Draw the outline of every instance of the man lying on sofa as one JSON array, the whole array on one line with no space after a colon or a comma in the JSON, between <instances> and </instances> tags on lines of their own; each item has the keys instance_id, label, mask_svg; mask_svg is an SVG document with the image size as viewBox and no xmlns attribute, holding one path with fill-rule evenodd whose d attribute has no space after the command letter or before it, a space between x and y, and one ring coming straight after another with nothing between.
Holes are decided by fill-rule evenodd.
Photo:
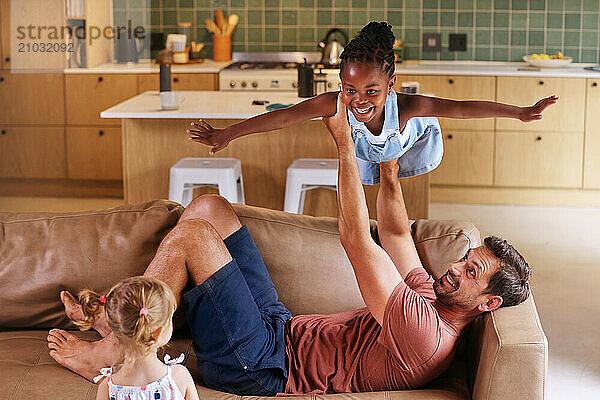
<instances>
[{"instance_id":1,"label":"man lying on sofa","mask_svg":"<svg viewBox=\"0 0 600 400\"><path fill-rule=\"evenodd\" d=\"M486 238L483 246L471 249L460 259L450 265L447 273L435 282L422 267L412 237L394 161L381 164L381 180L377 205L378 231L382 247L378 246L370 236L368 212L358 172L354 149L344 107L338 102L338 113L325 121L337 144L340 162L338 188L340 240L352 265L366 308L330 315L300 315L293 318L281 302L253 240L228 203L218 196L205 196L197 199L186 209L176 227L165 237L145 274L161 279L171 287L179 302L184 301L203 380L211 388L241 395L261 395L376 391L414 388L424 385L444 371L452 360L457 339L462 329L480 313L519 303L527 299L529 270L527 263L511 245L495 237ZM102 317L93 326L104 338L97 342L85 342L64 331L52 330L47 338L51 356L62 365L89 379L97 375L100 368L113 364L119 359L114 349L114 338ZM61 295L68 317L75 320L82 319L81 311L72 295L64 291ZM189 279L197 286L183 293Z\"/></svg>"}]
</instances>

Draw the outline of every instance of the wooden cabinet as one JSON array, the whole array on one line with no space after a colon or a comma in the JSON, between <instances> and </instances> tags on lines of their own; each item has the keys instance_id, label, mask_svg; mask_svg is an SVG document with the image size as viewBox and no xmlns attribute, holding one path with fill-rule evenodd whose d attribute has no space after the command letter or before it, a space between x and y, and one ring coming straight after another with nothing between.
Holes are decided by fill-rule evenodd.
<instances>
[{"instance_id":1,"label":"wooden cabinet","mask_svg":"<svg viewBox=\"0 0 600 400\"><path fill-rule=\"evenodd\" d=\"M583 134L565 133L500 132L496 132L495 153L495 185L509 187L580 188L582 185L583 139Z\"/></svg>"},{"instance_id":2,"label":"wooden cabinet","mask_svg":"<svg viewBox=\"0 0 600 400\"><path fill-rule=\"evenodd\" d=\"M447 185L474 185L489 186L493 184L494 136L493 132L486 132L480 133L472 132L450 131L448 130L443 133L444 139L444 155L440 166L432 172L430 180L432 184Z\"/></svg>"},{"instance_id":3,"label":"wooden cabinet","mask_svg":"<svg viewBox=\"0 0 600 400\"><path fill-rule=\"evenodd\" d=\"M203 90L218 90L218 74L208 73L174 73L172 76L172 90L177 91L192 90L196 91ZM140 74L138 77L138 93L142 93L149 90L158 91L159 89L159 74Z\"/></svg>"},{"instance_id":4,"label":"wooden cabinet","mask_svg":"<svg viewBox=\"0 0 600 400\"><path fill-rule=\"evenodd\" d=\"M64 74L12 74L7 71L0 71L0 117L0 123L7 124L64 124L65 118L64 87Z\"/></svg>"},{"instance_id":5,"label":"wooden cabinet","mask_svg":"<svg viewBox=\"0 0 600 400\"><path fill-rule=\"evenodd\" d=\"M5 178L66 178L65 150L65 133L63 127L40 126L32 127L23 127L0 125L0 177Z\"/></svg>"},{"instance_id":6,"label":"wooden cabinet","mask_svg":"<svg viewBox=\"0 0 600 400\"><path fill-rule=\"evenodd\" d=\"M583 186L586 189L600 189L600 79L588 79L587 86L585 137L584 175Z\"/></svg>"},{"instance_id":7,"label":"wooden cabinet","mask_svg":"<svg viewBox=\"0 0 600 400\"><path fill-rule=\"evenodd\" d=\"M11 0L0 0L0 57L1 55L0 64L1 69L10 70L10 6Z\"/></svg>"},{"instance_id":8,"label":"wooden cabinet","mask_svg":"<svg viewBox=\"0 0 600 400\"><path fill-rule=\"evenodd\" d=\"M122 180L122 159L121 128L117 127L68 127L66 131L67 149L67 164L68 166L67 175L69 179L110 180Z\"/></svg>"},{"instance_id":9,"label":"wooden cabinet","mask_svg":"<svg viewBox=\"0 0 600 400\"><path fill-rule=\"evenodd\" d=\"M544 112L542 120L525 123L514 119L498 118L496 128L500 130L511 130L545 132L584 132L585 91L586 79L580 78L551 78L497 77L497 101L522 106L534 105L540 99L554 94L560 97L559 102L551 106Z\"/></svg>"},{"instance_id":10,"label":"wooden cabinet","mask_svg":"<svg viewBox=\"0 0 600 400\"><path fill-rule=\"evenodd\" d=\"M104 119L100 118L100 112L123 101L135 96L137 93L137 82L136 75L130 74L68 74L65 79L66 85L67 125L119 125L121 121L112 119Z\"/></svg>"},{"instance_id":11,"label":"wooden cabinet","mask_svg":"<svg viewBox=\"0 0 600 400\"><path fill-rule=\"evenodd\" d=\"M431 75L427 76L413 75L397 75L396 89L400 87L402 82L411 81L419 82L422 93L433 93L436 97L447 98L457 100L483 100L494 101L495 97L495 86L496 78L487 76L441 76ZM440 124L443 130L447 129L464 130L494 130L494 118L468 120L440 118Z\"/></svg>"}]
</instances>

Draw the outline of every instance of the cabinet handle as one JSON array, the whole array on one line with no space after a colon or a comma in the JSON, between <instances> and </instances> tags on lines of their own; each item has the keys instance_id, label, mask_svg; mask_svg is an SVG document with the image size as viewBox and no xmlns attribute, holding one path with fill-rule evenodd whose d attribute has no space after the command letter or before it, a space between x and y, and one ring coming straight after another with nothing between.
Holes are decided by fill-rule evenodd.
<instances>
[{"instance_id":1,"label":"cabinet handle","mask_svg":"<svg viewBox=\"0 0 600 400\"><path fill-rule=\"evenodd\" d=\"M178 78L176 77L174 77L173 80L174 82L178 82Z\"/></svg>"},{"instance_id":2,"label":"cabinet handle","mask_svg":"<svg viewBox=\"0 0 600 400\"><path fill-rule=\"evenodd\" d=\"M449 139L452 139L454 137L452 136L454 135L451 134L447 135L448 140Z\"/></svg>"},{"instance_id":3,"label":"cabinet handle","mask_svg":"<svg viewBox=\"0 0 600 400\"><path fill-rule=\"evenodd\" d=\"M449 79L448 83L449 81L449 84L453 84L454 83L453 79Z\"/></svg>"},{"instance_id":4,"label":"cabinet handle","mask_svg":"<svg viewBox=\"0 0 600 400\"><path fill-rule=\"evenodd\" d=\"M103 131L99 131L99 136L103 136L104 134L104 132Z\"/></svg>"},{"instance_id":5,"label":"cabinet handle","mask_svg":"<svg viewBox=\"0 0 600 400\"><path fill-rule=\"evenodd\" d=\"M10 57L6 57L5 60L5 62L10 62Z\"/></svg>"},{"instance_id":6,"label":"cabinet handle","mask_svg":"<svg viewBox=\"0 0 600 400\"><path fill-rule=\"evenodd\" d=\"M598 83L597 82L593 82L592 85L593 87L597 87L598 85Z\"/></svg>"},{"instance_id":7,"label":"cabinet handle","mask_svg":"<svg viewBox=\"0 0 600 400\"><path fill-rule=\"evenodd\" d=\"M544 85L544 81L539 81L540 86L541 85Z\"/></svg>"},{"instance_id":8,"label":"cabinet handle","mask_svg":"<svg viewBox=\"0 0 600 400\"><path fill-rule=\"evenodd\" d=\"M540 136L539 136L535 139L538 141L542 141L542 137Z\"/></svg>"},{"instance_id":9,"label":"cabinet handle","mask_svg":"<svg viewBox=\"0 0 600 400\"><path fill-rule=\"evenodd\" d=\"M101 82L103 81L103 77L98 77L98 81Z\"/></svg>"},{"instance_id":10,"label":"cabinet handle","mask_svg":"<svg viewBox=\"0 0 600 400\"><path fill-rule=\"evenodd\" d=\"M2 129L1 132L2 135L6 135L7 131L4 129Z\"/></svg>"},{"instance_id":11,"label":"cabinet handle","mask_svg":"<svg viewBox=\"0 0 600 400\"><path fill-rule=\"evenodd\" d=\"M0 77L0 82L3 82L4 81L4 77Z\"/></svg>"}]
</instances>

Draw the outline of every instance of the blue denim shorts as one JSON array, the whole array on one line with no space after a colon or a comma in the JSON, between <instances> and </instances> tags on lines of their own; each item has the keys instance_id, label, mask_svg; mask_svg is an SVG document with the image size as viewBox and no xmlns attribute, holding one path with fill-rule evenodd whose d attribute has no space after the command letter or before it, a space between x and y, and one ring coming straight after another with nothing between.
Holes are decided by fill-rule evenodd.
<instances>
[{"instance_id":1,"label":"blue denim shorts","mask_svg":"<svg viewBox=\"0 0 600 400\"><path fill-rule=\"evenodd\" d=\"M198 359L198 366L205 384L210 388L239 395L271 396L283 392L287 381L287 371L285 361L285 325L291 314L280 301L262 258L247 228L244 226L223 241L234 259L215 273L204 282L183 295L187 319L192 331L194 350Z\"/></svg>"},{"instance_id":2,"label":"blue denim shorts","mask_svg":"<svg viewBox=\"0 0 600 400\"><path fill-rule=\"evenodd\" d=\"M398 159L399 168L398 177L411 177L427 173L435 169L441 162L443 155L443 142L440 128L436 119L435 123L428 124L423 126L423 133L406 152L401 155ZM359 157L357 151L357 161L360 178L363 185L373 185L379 183L380 179L380 171L378 162L368 161ZM428 118L429 119L421 118L417 119L413 118L409 122L415 121L421 123L423 119L427 122L434 119ZM379 160L384 161L390 160L390 157ZM409 128L408 124L405 129Z\"/></svg>"}]
</instances>

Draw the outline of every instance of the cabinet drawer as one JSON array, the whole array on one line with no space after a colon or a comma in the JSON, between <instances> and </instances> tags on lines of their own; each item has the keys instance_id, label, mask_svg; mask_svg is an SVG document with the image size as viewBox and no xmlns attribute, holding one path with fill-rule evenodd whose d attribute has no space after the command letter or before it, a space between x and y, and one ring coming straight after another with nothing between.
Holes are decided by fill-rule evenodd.
<instances>
[{"instance_id":1,"label":"cabinet drawer","mask_svg":"<svg viewBox=\"0 0 600 400\"><path fill-rule=\"evenodd\" d=\"M7 178L66 178L65 134L64 127L50 127L46 126L28 127L0 126L0 177Z\"/></svg>"},{"instance_id":2,"label":"cabinet drawer","mask_svg":"<svg viewBox=\"0 0 600 400\"><path fill-rule=\"evenodd\" d=\"M447 76L397 75L396 89L400 87L402 82L411 81L416 81L420 83L422 93L430 93L438 97L459 100L479 100L494 101L495 97L495 86L496 78L484 76ZM441 118L439 123L443 129L464 130L494 130L494 118L468 120Z\"/></svg>"},{"instance_id":3,"label":"cabinet drawer","mask_svg":"<svg viewBox=\"0 0 600 400\"><path fill-rule=\"evenodd\" d=\"M64 91L64 74L12 74L7 71L0 71L0 117L0 123L11 124L58 124L63 125L65 120Z\"/></svg>"},{"instance_id":4,"label":"cabinet drawer","mask_svg":"<svg viewBox=\"0 0 600 400\"><path fill-rule=\"evenodd\" d=\"M431 173L431 183L442 185L472 185L491 186L493 182L493 164L494 136L492 132L486 133L462 132L446 131L443 133L444 139L444 155L441 163L439 167Z\"/></svg>"},{"instance_id":5,"label":"cabinet drawer","mask_svg":"<svg viewBox=\"0 0 600 400\"><path fill-rule=\"evenodd\" d=\"M0 65L2 69L9 70L11 66L10 63L10 16L11 16L10 9L11 0L0 0L0 55L2 58L0 61Z\"/></svg>"},{"instance_id":6,"label":"cabinet drawer","mask_svg":"<svg viewBox=\"0 0 600 400\"><path fill-rule=\"evenodd\" d=\"M87 127L83 128L75 127L67 127L67 148L68 170L68 178L73 179L106 180L122 180L122 156L121 129L113 127L105 127L97 128Z\"/></svg>"},{"instance_id":7,"label":"cabinet drawer","mask_svg":"<svg viewBox=\"0 0 600 400\"><path fill-rule=\"evenodd\" d=\"M600 79L588 79L586 110L585 152L584 163L584 175L583 185L585 189L600 189Z\"/></svg>"},{"instance_id":8,"label":"cabinet drawer","mask_svg":"<svg viewBox=\"0 0 600 400\"><path fill-rule=\"evenodd\" d=\"M497 132L495 147L496 151L495 162L495 185L500 186L563 188L582 188L583 134L575 134L516 132Z\"/></svg>"},{"instance_id":9,"label":"cabinet drawer","mask_svg":"<svg viewBox=\"0 0 600 400\"><path fill-rule=\"evenodd\" d=\"M100 118L100 112L123 101L135 96L137 93L137 80L136 75L130 74L108 74L76 75L66 75L66 87L67 123L70 125L112 125L119 124L118 120Z\"/></svg>"},{"instance_id":10,"label":"cabinet drawer","mask_svg":"<svg viewBox=\"0 0 600 400\"><path fill-rule=\"evenodd\" d=\"M496 129L525 131L554 132L583 132L584 128L585 93L585 79L581 78L530 78L508 77L498 77L497 101L522 106L529 106L534 104L540 99L554 94L560 97L559 101L544 112L542 120L525 123L515 119L498 118Z\"/></svg>"},{"instance_id":11,"label":"cabinet drawer","mask_svg":"<svg viewBox=\"0 0 600 400\"><path fill-rule=\"evenodd\" d=\"M218 74L186 73L174 73L172 76L172 90L182 91L187 90L218 90ZM158 91L160 85L159 78L159 74L140 74L138 77L138 87L139 93L151 90Z\"/></svg>"}]
</instances>

